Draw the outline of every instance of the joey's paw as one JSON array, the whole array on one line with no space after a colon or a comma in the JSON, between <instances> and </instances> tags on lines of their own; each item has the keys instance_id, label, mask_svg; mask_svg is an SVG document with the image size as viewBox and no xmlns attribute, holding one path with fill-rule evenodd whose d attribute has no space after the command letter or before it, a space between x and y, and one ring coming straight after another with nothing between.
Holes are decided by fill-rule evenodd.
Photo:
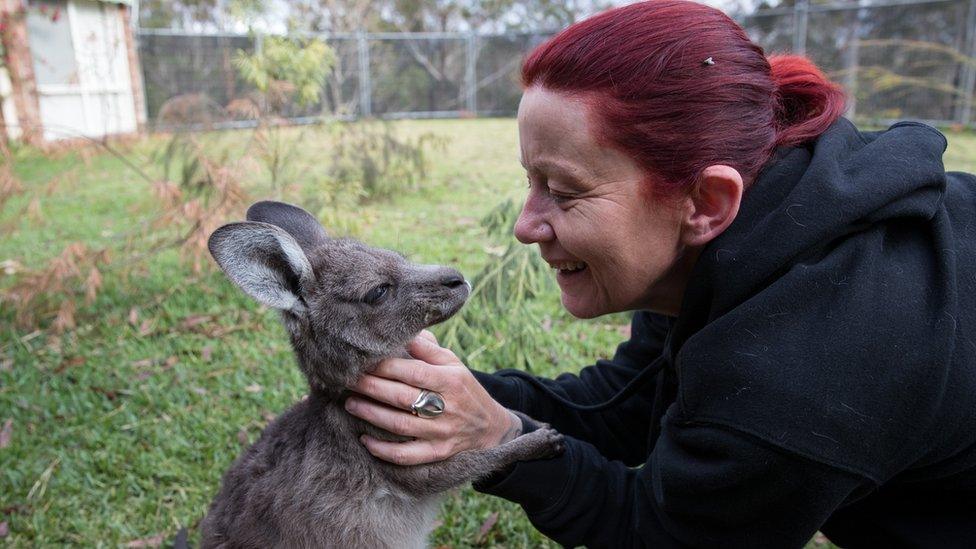
<instances>
[{"instance_id":1,"label":"joey's paw","mask_svg":"<svg viewBox=\"0 0 976 549\"><path fill-rule=\"evenodd\" d=\"M543 450L547 453L540 457L550 458L559 456L563 454L565 450L565 443L564 436L560 433L547 425L539 430L544 433L544 443Z\"/></svg>"},{"instance_id":2,"label":"joey's paw","mask_svg":"<svg viewBox=\"0 0 976 549\"><path fill-rule=\"evenodd\" d=\"M564 438L562 434L547 425L543 425L532 432L517 438L514 442L520 442L524 444L526 451L523 459L542 459L555 457L560 455L564 452L565 448Z\"/></svg>"}]
</instances>

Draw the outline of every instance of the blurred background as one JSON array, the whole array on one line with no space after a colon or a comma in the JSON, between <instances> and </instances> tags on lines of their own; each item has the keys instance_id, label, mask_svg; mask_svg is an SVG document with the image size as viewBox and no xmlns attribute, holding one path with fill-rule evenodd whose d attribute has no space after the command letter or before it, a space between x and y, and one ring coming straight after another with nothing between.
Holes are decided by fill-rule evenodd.
<instances>
[{"instance_id":1,"label":"blurred background","mask_svg":"<svg viewBox=\"0 0 976 549\"><path fill-rule=\"evenodd\" d=\"M214 269L205 239L220 224L241 218L248 204L269 197L300 204L317 215L331 233L398 250L416 261L458 266L475 285L471 300L457 317L438 327L435 334L473 369L515 368L550 376L573 371L611 353L630 334L626 314L579 322L563 311L549 270L535 250L515 243L510 231L525 191L514 118L519 98L518 72L523 55L564 26L620 2L596 0L182 0L176 1L0 0L0 495L0 545L168 547L179 528L189 528L191 541L226 468L274 417L306 393L276 313L254 304ZM713 4L737 20L766 51L806 53L849 93L848 116L866 129L903 119L923 120L940 128L949 138L946 167L976 173L976 0L889 0L838 2L729 0ZM518 507L465 489L448 497L431 541L434 547L551 547L531 528ZM830 546L819 534L809 547Z\"/></svg>"},{"instance_id":2,"label":"blurred background","mask_svg":"<svg viewBox=\"0 0 976 549\"><path fill-rule=\"evenodd\" d=\"M5 67L0 79L4 119L10 138L41 127L44 139L107 135L142 130L176 130L244 127L255 122L256 112L239 109L241 101L253 101L261 86L240 73L239 54L266 55L284 38L300 47L316 40L326 45L329 54L317 60L322 69L318 96L279 97L275 113L295 123L313 122L317 116L404 118L512 116L520 98L517 73L522 55L559 29L590 13L615 4L609 1L497 0L493 2L396 0L376 2L361 0L206 0L90 2L3 0L9 4L27 6L24 16L8 21ZM885 0L834 2L788 0L775 5L747 0L727 0L717 5L736 19L767 52L796 52L808 55L851 94L849 117L861 122L882 123L905 117L968 128L976 123L973 112L976 11L971 0Z\"/></svg>"}]
</instances>

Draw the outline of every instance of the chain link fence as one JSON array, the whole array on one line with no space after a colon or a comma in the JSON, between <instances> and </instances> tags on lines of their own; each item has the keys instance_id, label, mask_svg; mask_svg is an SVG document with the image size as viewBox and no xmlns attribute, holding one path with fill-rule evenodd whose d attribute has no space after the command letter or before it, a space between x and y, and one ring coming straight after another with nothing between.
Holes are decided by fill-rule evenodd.
<instances>
[{"instance_id":1,"label":"chain link fence","mask_svg":"<svg viewBox=\"0 0 976 549\"><path fill-rule=\"evenodd\" d=\"M925 121L939 125L956 125L973 127L976 123L973 107L976 72L976 0L930 0L812 4L805 0L799 0L791 8L762 10L739 19L745 30L769 52L791 52L808 55L835 81L843 85L849 94L849 117L877 123L907 118Z\"/></svg>"},{"instance_id":2,"label":"chain link fence","mask_svg":"<svg viewBox=\"0 0 976 549\"><path fill-rule=\"evenodd\" d=\"M929 0L809 4L807 0L797 0L795 7L762 10L736 18L751 36L770 53L798 52L809 56L834 80L844 85L851 98L848 116L877 124L906 117L942 125L976 126L973 104L976 79L976 0ZM523 56L552 33L481 35L470 33L357 33L353 34L299 35L295 38L320 38L335 50L337 58L317 105L286 106L282 115L297 122L316 120L323 112L343 117L424 118L514 115L521 92L517 81ZM249 53L261 48L262 36L214 33L205 35L141 28L138 37L150 125L159 130L215 128L254 125L254 121L231 108L235 100L253 96L256 92L239 77L232 61L238 49Z\"/></svg>"}]
</instances>

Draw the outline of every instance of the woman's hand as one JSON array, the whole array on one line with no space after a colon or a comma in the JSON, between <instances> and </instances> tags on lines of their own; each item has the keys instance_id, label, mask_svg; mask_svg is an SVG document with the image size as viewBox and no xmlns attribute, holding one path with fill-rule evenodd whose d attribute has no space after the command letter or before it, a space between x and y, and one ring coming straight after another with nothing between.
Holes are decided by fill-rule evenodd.
<instances>
[{"instance_id":1,"label":"woman's hand","mask_svg":"<svg viewBox=\"0 0 976 549\"><path fill-rule=\"evenodd\" d=\"M424 330L406 349L414 359L388 359L380 363L374 373L364 375L351 389L373 400L351 395L347 400L346 408L351 414L390 432L414 438L406 442L388 442L364 435L360 438L371 454L381 459L401 465L413 465L440 461L464 450L489 448L516 437L521 432L521 420L494 400L483 388L472 374L451 351L440 347L431 333ZM422 389L438 392L443 396L446 411L434 418L418 418L409 411Z\"/></svg>"}]
</instances>

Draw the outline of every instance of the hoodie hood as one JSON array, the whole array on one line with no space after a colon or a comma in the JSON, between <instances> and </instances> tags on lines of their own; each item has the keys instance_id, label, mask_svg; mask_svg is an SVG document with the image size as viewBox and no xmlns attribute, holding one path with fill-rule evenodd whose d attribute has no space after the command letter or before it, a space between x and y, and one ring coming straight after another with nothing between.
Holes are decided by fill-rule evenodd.
<instances>
[{"instance_id":1,"label":"hoodie hood","mask_svg":"<svg viewBox=\"0 0 976 549\"><path fill-rule=\"evenodd\" d=\"M860 133L848 119L840 118L816 141L805 147L780 149L745 194L737 218L726 231L707 246L692 276L692 286L704 286L711 290L711 316L721 314L755 292L803 257L822 252L838 239L884 220L913 217L931 219L942 202L947 184L942 158L948 142L940 132L924 124L904 122L891 126L888 131Z\"/></svg>"},{"instance_id":2,"label":"hoodie hood","mask_svg":"<svg viewBox=\"0 0 976 549\"><path fill-rule=\"evenodd\" d=\"M679 381L678 402L665 419L716 424L742 431L795 453L881 481L921 459L919 448L933 449L922 442L939 428L950 445L971 441L976 414L976 346L961 328L976 326L976 211L976 177L945 173L941 158L948 142L937 130L921 124L900 123L883 132L863 133L841 118L815 141L803 147L780 149L744 196L736 221L702 251L688 284L680 313L671 332L667 350Z\"/></svg>"}]
</instances>

